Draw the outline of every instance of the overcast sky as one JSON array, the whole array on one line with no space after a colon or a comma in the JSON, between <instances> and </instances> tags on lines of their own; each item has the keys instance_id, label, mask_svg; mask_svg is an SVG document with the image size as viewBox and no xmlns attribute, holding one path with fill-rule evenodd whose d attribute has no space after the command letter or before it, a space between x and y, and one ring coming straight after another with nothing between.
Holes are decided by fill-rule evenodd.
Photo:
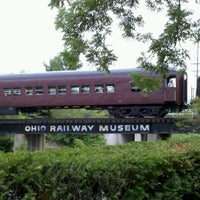
<instances>
[{"instance_id":1,"label":"overcast sky","mask_svg":"<svg viewBox=\"0 0 200 200\"><path fill-rule=\"evenodd\" d=\"M62 34L58 31L56 31L54 23L57 12L56 10L51 10L48 6L49 0L0 0L0 24L1 28L0 37L0 73L11 73L23 71L28 72L34 72L45 71L43 63L49 63L49 60L58 54L63 49ZM113 68L133 68L137 67L136 60L140 54L144 47L143 45L131 40L123 40L120 34L120 31L115 31L111 39L109 37L109 44L119 58L117 62L113 66ZM145 13L146 21L147 19L146 27L158 35L161 31L166 18L163 16L156 16L141 9ZM191 64L196 62L196 46L192 44L191 53L191 61L188 62L194 68L192 76L195 78L195 72L196 66ZM193 4L194 0L191 0L190 10L197 10L195 16L200 18L200 5ZM88 68L86 63L84 67ZM117 28L116 24L113 29Z\"/></svg>"},{"instance_id":2,"label":"overcast sky","mask_svg":"<svg viewBox=\"0 0 200 200\"><path fill-rule=\"evenodd\" d=\"M44 71L43 61L44 62L48 63L49 59L57 55L57 53L63 49L61 40L62 36L59 32L55 30L54 22L56 14L56 10L51 10L48 6L49 0L0 0L0 43L0 72L10 73L11 72L19 72L23 70L32 72L39 71Z\"/></svg>"}]
</instances>

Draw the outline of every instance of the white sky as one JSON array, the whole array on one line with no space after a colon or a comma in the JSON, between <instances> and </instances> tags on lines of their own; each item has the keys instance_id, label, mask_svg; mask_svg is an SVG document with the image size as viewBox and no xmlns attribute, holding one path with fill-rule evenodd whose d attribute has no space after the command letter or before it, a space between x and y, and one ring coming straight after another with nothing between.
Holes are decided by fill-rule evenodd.
<instances>
[{"instance_id":1,"label":"white sky","mask_svg":"<svg viewBox=\"0 0 200 200\"><path fill-rule=\"evenodd\" d=\"M58 31L56 31L54 23L57 12L56 10L51 10L48 6L49 0L0 0L0 69L0 73L13 73L22 71L29 72L34 72L45 71L44 64L42 63L49 63L50 58L56 56L59 52L63 50L62 34ZM109 44L119 58L117 62L111 68L133 68L137 67L136 60L144 48L144 46L135 41L122 39L119 31L113 34L112 38L109 39ZM156 16L142 10L145 13L147 22L146 27L150 29L156 34L159 34L162 29L165 18L162 16ZM191 68L195 69L190 71L191 80L195 80L195 75L196 65L192 64L196 62L196 46L192 44L191 53L191 59L188 63L190 70ZM191 0L190 9L198 11L194 14L200 18L200 5L194 4L195 0ZM189 87L195 87L195 82L194 84ZM87 64L83 65L88 68Z\"/></svg>"},{"instance_id":2,"label":"white sky","mask_svg":"<svg viewBox=\"0 0 200 200\"><path fill-rule=\"evenodd\" d=\"M49 59L55 56L63 49L62 44L62 35L57 31L55 29L54 23L56 14L56 10L51 10L48 6L49 0L0 0L0 67L0 73L19 72L23 70L27 72L44 71L44 62L48 63Z\"/></svg>"}]
</instances>

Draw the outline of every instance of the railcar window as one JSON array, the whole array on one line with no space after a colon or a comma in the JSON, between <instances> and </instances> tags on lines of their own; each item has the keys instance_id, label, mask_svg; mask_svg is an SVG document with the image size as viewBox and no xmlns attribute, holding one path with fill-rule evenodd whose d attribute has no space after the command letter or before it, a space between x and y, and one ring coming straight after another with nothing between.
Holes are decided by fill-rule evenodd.
<instances>
[{"instance_id":1,"label":"railcar window","mask_svg":"<svg viewBox=\"0 0 200 200\"><path fill-rule=\"evenodd\" d=\"M114 93L115 92L115 88L114 84L108 84L107 83L106 88L107 93Z\"/></svg>"},{"instance_id":2,"label":"railcar window","mask_svg":"<svg viewBox=\"0 0 200 200\"><path fill-rule=\"evenodd\" d=\"M135 83L131 83L131 91L134 92L140 92L141 90L137 87Z\"/></svg>"},{"instance_id":3,"label":"railcar window","mask_svg":"<svg viewBox=\"0 0 200 200\"><path fill-rule=\"evenodd\" d=\"M103 85L95 85L95 93L103 93L104 92L103 87Z\"/></svg>"},{"instance_id":4,"label":"railcar window","mask_svg":"<svg viewBox=\"0 0 200 200\"><path fill-rule=\"evenodd\" d=\"M33 88L31 87L26 87L25 90L25 94L28 95L33 95Z\"/></svg>"},{"instance_id":5,"label":"railcar window","mask_svg":"<svg viewBox=\"0 0 200 200\"><path fill-rule=\"evenodd\" d=\"M86 94L89 93L90 93L90 86L88 85L82 85L81 89L82 93Z\"/></svg>"},{"instance_id":6,"label":"railcar window","mask_svg":"<svg viewBox=\"0 0 200 200\"><path fill-rule=\"evenodd\" d=\"M3 88L3 92L4 96L8 96L12 94L12 89L10 88Z\"/></svg>"},{"instance_id":7,"label":"railcar window","mask_svg":"<svg viewBox=\"0 0 200 200\"><path fill-rule=\"evenodd\" d=\"M66 94L67 91L66 86L58 86L58 94Z\"/></svg>"},{"instance_id":8,"label":"railcar window","mask_svg":"<svg viewBox=\"0 0 200 200\"><path fill-rule=\"evenodd\" d=\"M51 95L56 95L56 87L54 86L49 86L48 89L48 94Z\"/></svg>"},{"instance_id":9,"label":"railcar window","mask_svg":"<svg viewBox=\"0 0 200 200\"><path fill-rule=\"evenodd\" d=\"M38 86L36 87L35 88L35 94L38 95L43 95L43 87L42 86Z\"/></svg>"},{"instance_id":10,"label":"railcar window","mask_svg":"<svg viewBox=\"0 0 200 200\"><path fill-rule=\"evenodd\" d=\"M176 79L174 78L171 78L167 79L167 87L176 87Z\"/></svg>"},{"instance_id":11,"label":"railcar window","mask_svg":"<svg viewBox=\"0 0 200 200\"><path fill-rule=\"evenodd\" d=\"M13 88L13 95L17 96L21 95L21 88L17 87L15 88Z\"/></svg>"},{"instance_id":12,"label":"railcar window","mask_svg":"<svg viewBox=\"0 0 200 200\"><path fill-rule=\"evenodd\" d=\"M71 93L74 94L79 94L80 90L79 91L79 86L77 85L72 85L71 88Z\"/></svg>"}]
</instances>

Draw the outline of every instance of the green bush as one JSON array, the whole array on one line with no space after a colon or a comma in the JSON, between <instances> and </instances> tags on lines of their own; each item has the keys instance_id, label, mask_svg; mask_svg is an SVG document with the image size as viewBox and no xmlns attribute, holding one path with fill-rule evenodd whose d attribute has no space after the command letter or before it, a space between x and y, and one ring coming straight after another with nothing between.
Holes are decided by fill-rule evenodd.
<instances>
[{"instance_id":1,"label":"green bush","mask_svg":"<svg viewBox=\"0 0 200 200\"><path fill-rule=\"evenodd\" d=\"M181 137L177 137L164 141L134 143L134 142L123 145L96 147L64 148L55 150L48 150L44 152L18 152L17 154L5 153L0 153L0 199L13 199L62 200L132 200L140 200L171 199L175 200L186 199L200 199L200 137L197 135L182 135Z\"/></svg>"},{"instance_id":2,"label":"green bush","mask_svg":"<svg viewBox=\"0 0 200 200\"><path fill-rule=\"evenodd\" d=\"M0 135L0 151L8 152L12 152L13 150L13 146L14 142L13 139L13 135Z\"/></svg>"},{"instance_id":3,"label":"green bush","mask_svg":"<svg viewBox=\"0 0 200 200\"><path fill-rule=\"evenodd\" d=\"M75 147L80 145L78 144L84 145L97 146L101 146L106 144L106 140L104 135L100 134L68 134L46 134L45 138L47 143L50 142L54 142L58 145L62 146L66 146Z\"/></svg>"}]
</instances>

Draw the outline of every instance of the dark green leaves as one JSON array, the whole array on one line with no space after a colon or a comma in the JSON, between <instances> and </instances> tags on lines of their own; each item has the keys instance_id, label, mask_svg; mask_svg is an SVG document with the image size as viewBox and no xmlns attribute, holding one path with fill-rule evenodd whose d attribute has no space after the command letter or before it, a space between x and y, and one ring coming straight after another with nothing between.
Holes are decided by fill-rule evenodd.
<instances>
[{"instance_id":1,"label":"dark green leaves","mask_svg":"<svg viewBox=\"0 0 200 200\"><path fill-rule=\"evenodd\" d=\"M67 51L64 51L59 54L61 55L56 56L52 59L50 59L49 64L44 63L44 65L46 69L46 71L59 71L70 70L74 70L78 69L82 66L79 60L74 52L71 53Z\"/></svg>"},{"instance_id":2,"label":"dark green leaves","mask_svg":"<svg viewBox=\"0 0 200 200\"><path fill-rule=\"evenodd\" d=\"M44 200L48 199L55 200L59 200L63 199L68 200L110 200L171 199L175 200L186 199L200 199L200 181L199 183L200 175L200 140L199 135L181 135L173 137L167 141L147 142L132 143L121 145L98 147L91 147L67 148L46 150L45 152L18 152L17 154L5 153L0 152L0 199L31 199Z\"/></svg>"},{"instance_id":3,"label":"dark green leaves","mask_svg":"<svg viewBox=\"0 0 200 200\"><path fill-rule=\"evenodd\" d=\"M49 7L58 9L58 14L56 20L56 28L61 30L63 32L64 50L60 55L63 60L66 69L75 69L81 67L80 58L84 55L87 61L95 65L97 69L109 71L109 66L113 64L117 59L107 39L113 32L112 26L114 19L116 19L122 32L123 37L135 39L144 42L150 41L147 57L144 53L138 60L141 68L165 75L167 72L169 67L177 68L182 70L186 70L186 62L189 57L189 52L187 48L185 48L184 43L189 40L199 41L199 19L195 20L192 17L192 12L188 9L186 9L191 1L183 0L174 1L158 0L146 0L146 5L142 4L144 1L134 0L51 0ZM142 15L138 11L139 11L140 6L145 6L152 11L152 15L162 11L166 12L167 21L162 32L158 38L153 38L151 33L156 26L156 22L147 33L138 30L138 27L142 27L145 23Z\"/></svg>"},{"instance_id":4,"label":"dark green leaves","mask_svg":"<svg viewBox=\"0 0 200 200\"><path fill-rule=\"evenodd\" d=\"M161 81L162 79L158 77L150 77L144 76L140 74L136 73L133 73L129 75L132 79L132 81L141 92L145 95L148 93L153 91L161 87Z\"/></svg>"},{"instance_id":5,"label":"dark green leaves","mask_svg":"<svg viewBox=\"0 0 200 200\"><path fill-rule=\"evenodd\" d=\"M183 47L183 43L192 37L192 28L194 25L191 19L192 12L186 10L181 8L181 1L178 3L167 2L169 7L167 12L168 20L163 31L160 35L158 39L153 39L149 48L149 56L145 58L144 54L138 59L141 68L152 71L164 75L167 73L169 66L182 70L186 70L187 66L186 62L189 57L189 51ZM151 61L154 60L154 62Z\"/></svg>"},{"instance_id":6,"label":"dark green leaves","mask_svg":"<svg viewBox=\"0 0 200 200\"><path fill-rule=\"evenodd\" d=\"M143 22L142 16L138 16L134 14L134 9L138 5L138 1L134 0L115 0L117 1L109 0L80 0L58 1L52 0L49 6L58 8L59 10L56 20L56 28L61 30L63 33L63 37L65 48L62 55L66 62L65 64L72 68L80 67L79 62L80 56L84 55L87 60L88 61L96 66L98 69L108 71L109 66L118 59L114 54L112 49L108 47L106 39L112 33L112 29L113 17L114 15L120 20L119 25L123 31L124 37L130 37L134 38L136 36L135 32L137 26L141 26Z\"/></svg>"}]
</instances>

